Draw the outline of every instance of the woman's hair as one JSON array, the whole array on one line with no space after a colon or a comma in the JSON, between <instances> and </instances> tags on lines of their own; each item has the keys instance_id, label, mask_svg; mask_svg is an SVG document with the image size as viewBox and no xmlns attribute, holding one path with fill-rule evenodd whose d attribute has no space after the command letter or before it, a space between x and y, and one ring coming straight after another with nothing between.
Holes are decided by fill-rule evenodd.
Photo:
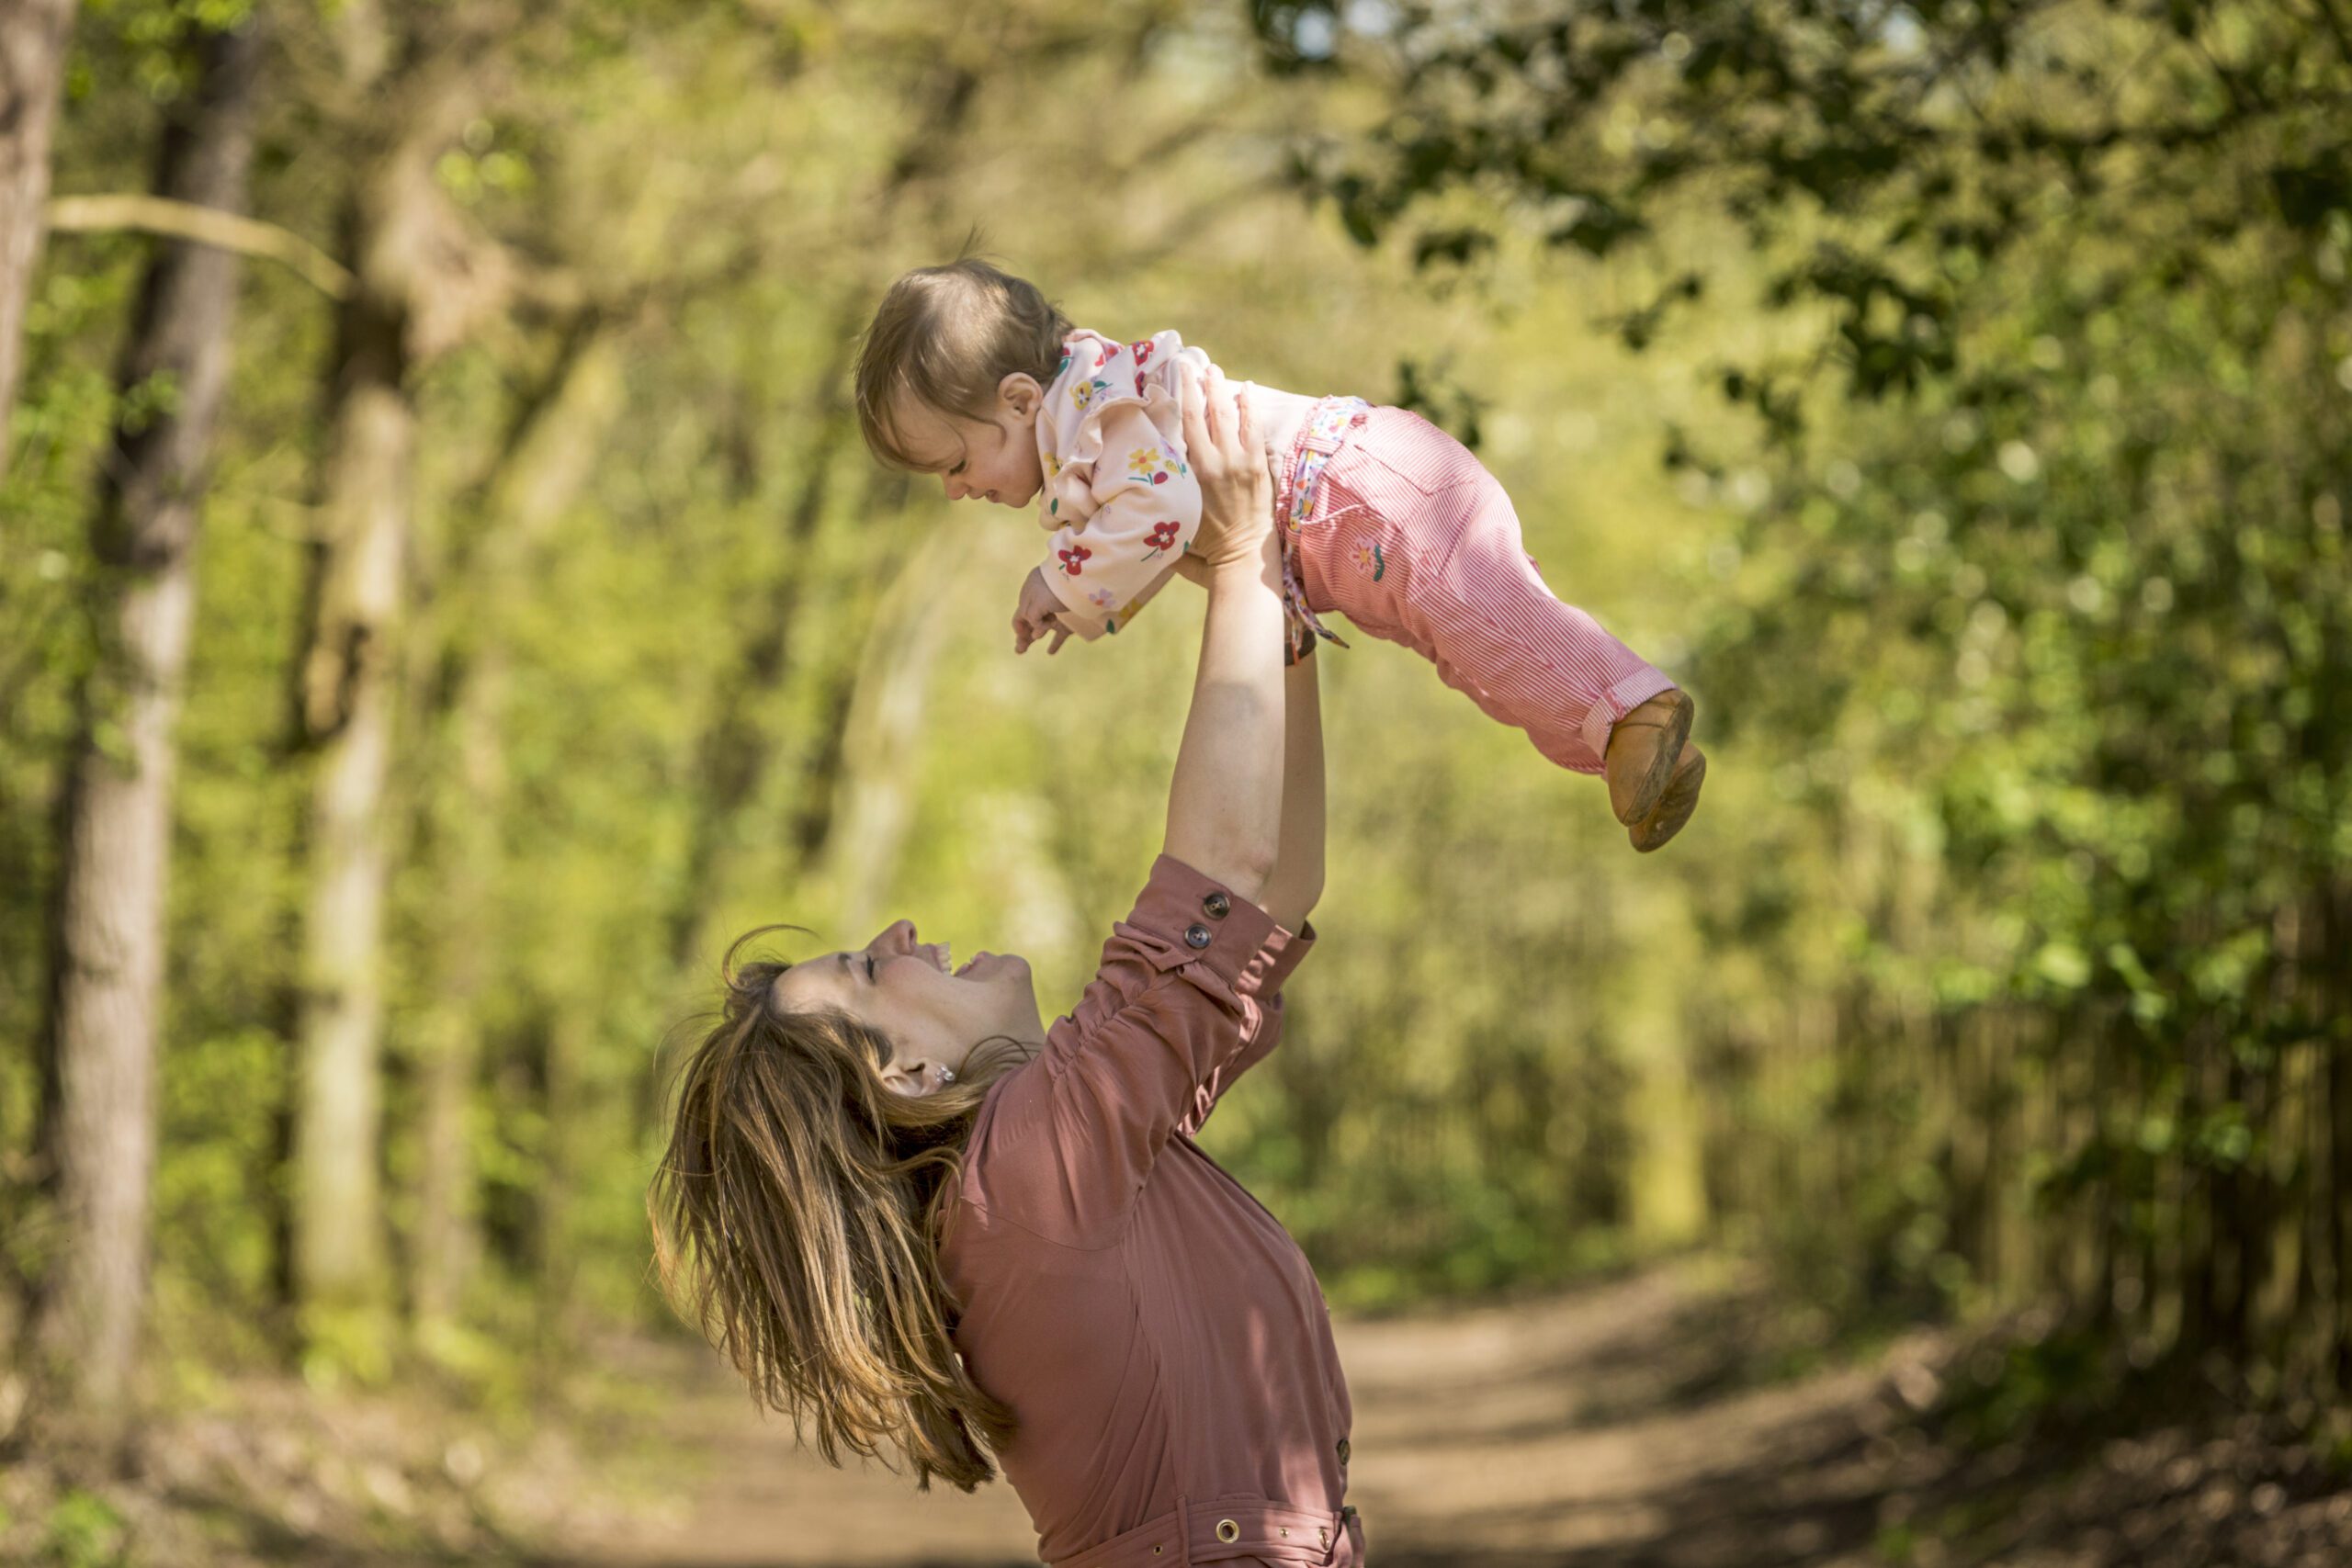
<instances>
[{"instance_id":1,"label":"woman's hair","mask_svg":"<svg viewBox=\"0 0 2352 1568\"><path fill-rule=\"evenodd\" d=\"M855 369L855 405L864 439L879 462L904 469L922 466L904 449L892 418L896 400L903 392L940 413L986 420L995 410L998 387L1006 375L1025 371L1044 388L1054 382L1071 322L1035 286L968 255L947 265L916 269L899 277L885 295L869 327Z\"/></svg>"},{"instance_id":2,"label":"woman's hair","mask_svg":"<svg viewBox=\"0 0 2352 1568\"><path fill-rule=\"evenodd\" d=\"M737 964L736 952L773 926L745 933L728 951L721 1014L677 1072L672 1140L647 1201L662 1289L748 1380L756 1403L792 1416L796 1432L838 1466L843 1450L888 1463L893 1445L910 1461L922 1490L934 1474L968 1492L995 1474L989 1452L1012 1432L1012 1411L969 1379L949 1337L955 1307L940 1271L935 1244L956 1188L963 1148L989 1085L1029 1058L1028 1048L1007 1038L978 1044L956 1082L924 1097L903 1096L888 1089L879 1070L894 1057L888 1036L835 1009L797 1011L777 1005L774 982L790 964L763 959Z\"/></svg>"}]
</instances>

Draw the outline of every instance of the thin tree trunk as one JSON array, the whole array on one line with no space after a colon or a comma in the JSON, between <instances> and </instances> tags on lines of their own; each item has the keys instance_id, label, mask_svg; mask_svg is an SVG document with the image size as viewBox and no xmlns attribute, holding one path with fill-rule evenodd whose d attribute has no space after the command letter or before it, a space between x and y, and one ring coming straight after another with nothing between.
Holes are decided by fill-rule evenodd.
<instances>
[{"instance_id":1,"label":"thin tree trunk","mask_svg":"<svg viewBox=\"0 0 2352 1568\"><path fill-rule=\"evenodd\" d=\"M400 629L415 432L398 303L365 288L345 309L339 336L314 639L303 669L305 728L321 739L309 823L310 891L306 900L299 1053L301 1070L295 1135L297 1290L305 1305L365 1303L381 1295L383 1264L378 1181L381 910L386 873L381 815L391 745L393 642ZM356 222L364 253L377 215L363 214Z\"/></svg>"},{"instance_id":2,"label":"thin tree trunk","mask_svg":"<svg viewBox=\"0 0 2352 1568\"><path fill-rule=\"evenodd\" d=\"M149 1180L154 1156L154 1070L164 957L175 734L194 611L196 552L209 451L228 372L238 258L213 248L175 241L160 246L144 279L119 378L124 393L166 380L176 389L159 412L117 426L110 461L102 468L93 522L93 552L104 568L96 609L106 655L91 689L85 689L66 801L67 831L45 1037L55 1077L54 1120L43 1133L62 1208L63 1251L37 1317L36 1338L61 1371L61 1391L78 1411L104 1417L119 1408L130 1373L145 1284ZM257 21L198 39L198 89L164 134L155 188L166 197L234 213L246 209L261 44Z\"/></svg>"},{"instance_id":3,"label":"thin tree trunk","mask_svg":"<svg viewBox=\"0 0 2352 1568\"><path fill-rule=\"evenodd\" d=\"M305 1310L379 1312L389 1300L379 1195L382 917L387 877L386 799L395 716L396 651L405 608L417 419L413 392L420 312L431 308L445 239L431 172L431 160L465 110L462 80L454 73L414 83L401 96L400 136L358 179L346 221L346 261L358 284L342 307L329 384L329 440L307 650L298 671L299 728L318 751L306 839L310 883L303 918L295 1127L294 1278Z\"/></svg>"},{"instance_id":4,"label":"thin tree trunk","mask_svg":"<svg viewBox=\"0 0 2352 1568\"><path fill-rule=\"evenodd\" d=\"M668 946L674 966L684 967L699 941L709 881L741 811L758 795L775 748L761 726L760 710L786 676L787 640L808 584L808 543L830 502L832 462L853 429L852 413L838 389L848 370L855 324L871 303L861 291L842 300L831 335L838 350L821 378L816 436L802 459L805 475L786 524L784 563L769 588L768 602L731 665L744 675L724 694L718 715L701 738L695 773L699 784L677 902L668 920ZM917 179L932 174L968 118L979 79L968 67L947 64L924 83L926 108L869 206L870 234L876 243L886 237L901 198ZM821 854L823 844L808 842L816 818L803 818L802 852L812 859Z\"/></svg>"},{"instance_id":5,"label":"thin tree trunk","mask_svg":"<svg viewBox=\"0 0 2352 1568\"><path fill-rule=\"evenodd\" d=\"M75 6L74 0L9 0L0 7L0 478L6 474L9 457L9 423L20 374L24 314L45 234L45 212L51 180L51 150Z\"/></svg>"},{"instance_id":6,"label":"thin tree trunk","mask_svg":"<svg viewBox=\"0 0 2352 1568\"><path fill-rule=\"evenodd\" d=\"M454 586L458 609L449 618L451 677L440 684L452 732L459 795L438 839L442 899L431 1008L420 1030L423 1077L413 1303L422 1331L455 1320L479 1250L472 1148L465 1128L470 1092L483 1054L481 1003L488 993L500 944L493 903L507 779L503 737L511 685L507 645L498 611L508 595L520 590L553 523L592 471L601 440L624 406L621 373L612 344L592 323L582 322L560 353L547 392L536 399L507 445L507 457L485 491L480 524L488 542Z\"/></svg>"},{"instance_id":7,"label":"thin tree trunk","mask_svg":"<svg viewBox=\"0 0 2352 1568\"><path fill-rule=\"evenodd\" d=\"M2324 1185L2326 1242L2333 1294L2328 1328L2328 1358L2334 1389L2340 1393L2352 1392L2352 1043L2337 1036L2325 1048L2327 1177ZM2352 1007L2352 981L2339 957L2352 946L2352 881L2330 888L2322 949L2338 957L2327 970L2332 1004L2337 1017Z\"/></svg>"},{"instance_id":8,"label":"thin tree trunk","mask_svg":"<svg viewBox=\"0 0 2352 1568\"><path fill-rule=\"evenodd\" d=\"M838 824L828 856L837 907L851 931L864 935L879 916L909 825L911 805L907 785L912 752L920 742L930 679L944 641L945 618L928 611L969 568L969 534L944 529L934 534L893 581L873 617L861 656L851 663L842 721L842 762L832 778L828 819Z\"/></svg>"},{"instance_id":9,"label":"thin tree trunk","mask_svg":"<svg viewBox=\"0 0 2352 1568\"><path fill-rule=\"evenodd\" d=\"M458 787L464 797L441 841L442 921L435 942L434 1003L418 1030L422 1077L413 1303L417 1327L426 1335L456 1320L479 1251L472 1153L467 1121L472 1084L481 1060L480 1009L490 987L495 942L492 928L492 877L506 779L500 728L508 683L500 650L490 649L469 673L454 723Z\"/></svg>"}]
</instances>

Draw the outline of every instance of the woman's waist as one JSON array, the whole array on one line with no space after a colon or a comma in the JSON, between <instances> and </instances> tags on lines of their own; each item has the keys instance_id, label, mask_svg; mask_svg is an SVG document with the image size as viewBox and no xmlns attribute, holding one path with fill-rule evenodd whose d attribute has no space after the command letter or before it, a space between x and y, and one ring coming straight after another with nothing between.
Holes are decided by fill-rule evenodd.
<instances>
[{"instance_id":1,"label":"woman's waist","mask_svg":"<svg viewBox=\"0 0 2352 1568\"><path fill-rule=\"evenodd\" d=\"M1074 1554L1045 1558L1048 1568L1157 1568L1175 1562L1240 1559L1298 1568L1352 1568L1362 1561L1361 1530L1353 1506L1301 1506L1253 1496L1181 1499L1174 1507L1129 1530Z\"/></svg>"}]
</instances>

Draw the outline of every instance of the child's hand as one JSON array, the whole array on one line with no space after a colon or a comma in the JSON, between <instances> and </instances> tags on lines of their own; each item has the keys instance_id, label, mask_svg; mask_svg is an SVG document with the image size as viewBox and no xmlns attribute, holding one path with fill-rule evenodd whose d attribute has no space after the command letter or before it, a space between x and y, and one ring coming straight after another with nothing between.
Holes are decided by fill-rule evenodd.
<instances>
[{"instance_id":1,"label":"child's hand","mask_svg":"<svg viewBox=\"0 0 2352 1568\"><path fill-rule=\"evenodd\" d=\"M1064 610L1063 603L1048 583L1042 567L1034 570L1024 581L1012 622L1016 654L1024 653L1031 645L1051 632L1053 639L1048 648L1048 655L1056 654L1071 635L1057 619Z\"/></svg>"}]
</instances>

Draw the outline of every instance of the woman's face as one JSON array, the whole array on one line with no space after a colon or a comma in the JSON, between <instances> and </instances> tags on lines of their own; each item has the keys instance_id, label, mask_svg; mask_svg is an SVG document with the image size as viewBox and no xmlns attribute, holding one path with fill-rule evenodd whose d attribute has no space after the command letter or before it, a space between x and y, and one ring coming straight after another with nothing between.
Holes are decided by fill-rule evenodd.
<instances>
[{"instance_id":1,"label":"woman's face","mask_svg":"<svg viewBox=\"0 0 2352 1568\"><path fill-rule=\"evenodd\" d=\"M996 410L988 421L945 414L909 399L893 409L893 422L901 443L922 471L940 474L949 501L980 499L1009 507L1024 507L1035 502L1044 480L1036 443L1035 423L1043 404L1043 390L1032 377L1016 372L1001 384Z\"/></svg>"},{"instance_id":2,"label":"woman's face","mask_svg":"<svg viewBox=\"0 0 2352 1568\"><path fill-rule=\"evenodd\" d=\"M885 1034L894 1044L894 1059L881 1070L887 1085L899 1094L927 1095L943 1086L942 1069L959 1074L973 1048L985 1040L1008 1037L1034 1045L1043 1043L1044 1032L1027 963L1017 955L979 953L954 970L948 944L920 942L912 921L896 921L862 947L796 963L774 982L777 1002L791 1009L836 1008Z\"/></svg>"}]
</instances>

